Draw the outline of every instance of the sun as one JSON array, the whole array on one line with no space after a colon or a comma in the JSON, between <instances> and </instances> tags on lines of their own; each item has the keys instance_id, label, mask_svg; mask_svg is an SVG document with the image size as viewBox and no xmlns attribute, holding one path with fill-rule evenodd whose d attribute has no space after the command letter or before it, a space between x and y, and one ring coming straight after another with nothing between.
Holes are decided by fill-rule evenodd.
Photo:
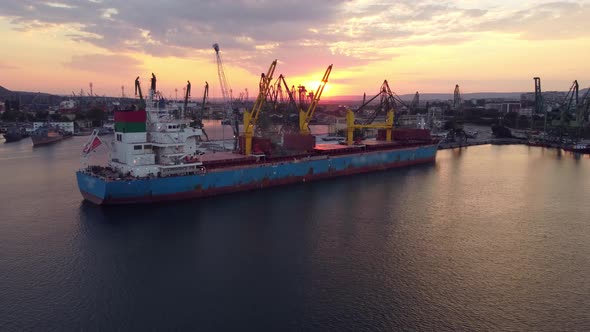
<instances>
[{"instance_id":1,"label":"sun","mask_svg":"<svg viewBox=\"0 0 590 332\"><path fill-rule=\"evenodd\" d=\"M321 82L318 80L305 80L300 84L304 86L308 92L314 91L314 95L315 94L320 86ZM334 90L334 88L329 81L328 82L325 86L322 93L322 97L331 97Z\"/></svg>"}]
</instances>

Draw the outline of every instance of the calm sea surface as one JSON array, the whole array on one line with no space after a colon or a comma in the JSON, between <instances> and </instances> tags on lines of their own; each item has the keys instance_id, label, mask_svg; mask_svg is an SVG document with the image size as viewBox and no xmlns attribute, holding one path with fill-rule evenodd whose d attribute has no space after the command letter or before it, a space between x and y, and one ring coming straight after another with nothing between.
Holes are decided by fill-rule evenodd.
<instances>
[{"instance_id":1,"label":"calm sea surface","mask_svg":"<svg viewBox=\"0 0 590 332\"><path fill-rule=\"evenodd\" d=\"M519 146L484 146L438 152L436 164L205 199L155 205L99 207L83 202L76 185L74 172L79 166L79 152L86 138L76 137L50 146L32 149L30 140L0 145L0 331L101 330L321 330L344 331L407 330L494 330L527 331L590 330L590 159L552 150ZM104 148L92 160L104 158Z\"/></svg>"}]
</instances>

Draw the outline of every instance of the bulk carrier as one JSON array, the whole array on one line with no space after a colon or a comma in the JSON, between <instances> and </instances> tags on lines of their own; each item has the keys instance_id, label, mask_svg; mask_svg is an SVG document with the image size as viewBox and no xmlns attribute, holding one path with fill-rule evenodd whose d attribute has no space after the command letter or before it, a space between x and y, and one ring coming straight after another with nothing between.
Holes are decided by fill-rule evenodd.
<instances>
[{"instance_id":1,"label":"bulk carrier","mask_svg":"<svg viewBox=\"0 0 590 332\"><path fill-rule=\"evenodd\" d=\"M360 125L355 123L352 111L347 112L348 135L346 144L315 144L315 138L305 131L327 80L331 66L325 76L313 102L314 107L300 113L301 133L285 134L283 144L289 153L273 154L269 148L270 142L254 136L254 127L270 86L276 60L266 75L262 75L259 94L252 111L244 111L244 132L240 137L239 152L209 152L200 147L203 129L188 120L174 117L167 111L163 102L157 97L154 77L147 97L137 109L115 112L115 133L113 141L109 144L110 154L107 166L85 166L76 173L80 192L85 199L96 204L114 204L147 203L195 198L311 181L348 175L384 170L399 167L434 162L439 141L431 138L429 132L417 130L398 130L393 128L393 110L388 115L386 123L379 125ZM377 128L381 134L377 140L353 141L354 129L363 127ZM96 133L91 136L83 151L88 154L102 142Z\"/></svg>"}]
</instances>

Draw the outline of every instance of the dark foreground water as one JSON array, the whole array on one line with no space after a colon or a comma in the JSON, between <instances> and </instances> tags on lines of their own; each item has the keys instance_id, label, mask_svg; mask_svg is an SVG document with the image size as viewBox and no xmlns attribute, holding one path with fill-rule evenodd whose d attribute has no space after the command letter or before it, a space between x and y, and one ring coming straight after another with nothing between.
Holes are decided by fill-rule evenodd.
<instances>
[{"instance_id":1,"label":"dark foreground water","mask_svg":"<svg viewBox=\"0 0 590 332\"><path fill-rule=\"evenodd\" d=\"M330 330L334 331L423 330L514 330L525 331L590 330L590 159L550 150L520 146L484 146L438 152L437 164L214 198L167 204L101 208L83 202L76 186L74 172L79 165L78 155L85 138L74 138L51 146L32 149L29 140L0 146L0 331L23 330L255 330Z\"/></svg>"}]
</instances>

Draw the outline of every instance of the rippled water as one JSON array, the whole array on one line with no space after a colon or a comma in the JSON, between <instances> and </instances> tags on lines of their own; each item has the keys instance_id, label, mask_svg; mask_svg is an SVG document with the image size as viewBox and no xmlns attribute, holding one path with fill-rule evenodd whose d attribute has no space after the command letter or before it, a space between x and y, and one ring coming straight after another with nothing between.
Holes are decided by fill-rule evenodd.
<instances>
[{"instance_id":1,"label":"rippled water","mask_svg":"<svg viewBox=\"0 0 590 332\"><path fill-rule=\"evenodd\" d=\"M79 166L78 155L85 138L75 138L47 147L33 149L28 140L0 145L0 330L151 330L155 329L216 330L505 330L590 330L590 224L590 159L552 150L519 146L484 146L438 152L436 164L186 202L120 207L98 207L83 202L75 183L74 171Z\"/></svg>"}]
</instances>

